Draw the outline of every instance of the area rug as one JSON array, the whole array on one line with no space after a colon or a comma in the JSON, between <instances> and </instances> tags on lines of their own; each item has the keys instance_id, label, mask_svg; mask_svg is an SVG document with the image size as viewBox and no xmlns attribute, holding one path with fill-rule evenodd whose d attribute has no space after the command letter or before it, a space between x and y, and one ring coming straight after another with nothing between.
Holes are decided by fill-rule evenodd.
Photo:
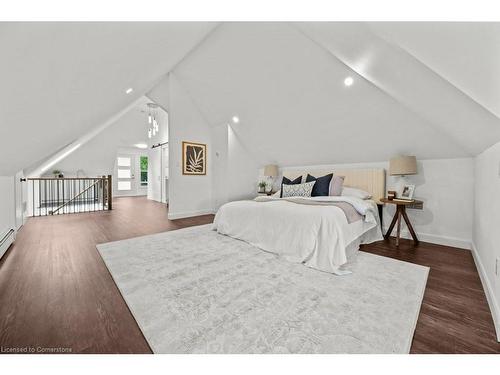
<instances>
[{"instance_id":1,"label":"area rug","mask_svg":"<svg viewBox=\"0 0 500 375\"><path fill-rule=\"evenodd\" d=\"M210 225L200 226L98 245L98 249L114 280L154 353L408 353L423 297L429 268L361 252L348 268L354 272L346 276L337 276L292 263L240 241L218 234L210 229Z\"/></svg>"}]
</instances>

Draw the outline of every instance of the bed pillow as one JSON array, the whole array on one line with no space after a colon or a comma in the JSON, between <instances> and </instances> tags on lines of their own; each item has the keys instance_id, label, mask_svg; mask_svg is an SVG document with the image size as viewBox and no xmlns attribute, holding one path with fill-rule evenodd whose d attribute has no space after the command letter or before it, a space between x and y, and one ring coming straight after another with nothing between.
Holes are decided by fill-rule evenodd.
<instances>
[{"instance_id":1,"label":"bed pillow","mask_svg":"<svg viewBox=\"0 0 500 375\"><path fill-rule=\"evenodd\" d=\"M284 184L285 185L290 185L301 184L302 180L302 176L300 176L293 180L288 179L287 177L283 176L282 181L282 188ZM283 197L282 194L283 189L281 188L280 192L280 197Z\"/></svg>"},{"instance_id":2,"label":"bed pillow","mask_svg":"<svg viewBox=\"0 0 500 375\"><path fill-rule=\"evenodd\" d=\"M282 180L282 184L292 185L294 184L298 184L302 183L302 176L300 176L294 179L295 180L290 180L290 179L284 176L283 176Z\"/></svg>"},{"instance_id":3,"label":"bed pillow","mask_svg":"<svg viewBox=\"0 0 500 375\"><path fill-rule=\"evenodd\" d=\"M329 196L340 196L342 193L343 185L345 177L343 176L338 176L334 175L331 180L329 188Z\"/></svg>"},{"instance_id":4,"label":"bed pillow","mask_svg":"<svg viewBox=\"0 0 500 375\"><path fill-rule=\"evenodd\" d=\"M295 184L291 185L285 184L282 185L282 198L293 197L311 197L311 195L313 188L317 181L311 181L313 182L308 182L300 184Z\"/></svg>"},{"instance_id":5,"label":"bed pillow","mask_svg":"<svg viewBox=\"0 0 500 375\"><path fill-rule=\"evenodd\" d=\"M366 200L372 198L371 194L363 190L355 188L349 187L343 187L342 194L342 196L351 196Z\"/></svg>"},{"instance_id":6,"label":"bed pillow","mask_svg":"<svg viewBox=\"0 0 500 375\"><path fill-rule=\"evenodd\" d=\"M315 197L316 196L327 196L329 195L330 183L332 179L333 175L333 173L317 178L308 174L306 178L306 182L309 182L316 181L316 183L313 188L311 196Z\"/></svg>"}]
</instances>

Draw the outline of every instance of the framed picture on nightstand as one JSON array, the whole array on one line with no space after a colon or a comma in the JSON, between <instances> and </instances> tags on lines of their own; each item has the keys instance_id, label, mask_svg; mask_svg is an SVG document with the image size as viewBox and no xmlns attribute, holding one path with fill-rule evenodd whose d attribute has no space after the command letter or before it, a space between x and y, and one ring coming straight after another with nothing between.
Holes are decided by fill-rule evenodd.
<instances>
[{"instance_id":1,"label":"framed picture on nightstand","mask_svg":"<svg viewBox=\"0 0 500 375\"><path fill-rule=\"evenodd\" d=\"M415 185L408 184L404 184L406 185L403 185L399 193L397 198L409 200L413 199L414 192L415 188Z\"/></svg>"}]
</instances>

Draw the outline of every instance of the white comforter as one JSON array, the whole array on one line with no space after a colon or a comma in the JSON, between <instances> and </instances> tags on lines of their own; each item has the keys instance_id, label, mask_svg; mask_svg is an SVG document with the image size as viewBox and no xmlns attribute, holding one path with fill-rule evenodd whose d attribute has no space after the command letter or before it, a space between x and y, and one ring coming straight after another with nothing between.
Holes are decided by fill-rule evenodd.
<instances>
[{"instance_id":1,"label":"white comforter","mask_svg":"<svg viewBox=\"0 0 500 375\"><path fill-rule=\"evenodd\" d=\"M266 251L278 254L290 261L303 263L308 266L319 270L339 274L350 273L339 268L347 262L346 248L352 243L369 243L382 239L376 203L370 200L362 200L358 198L341 196L342 197L324 197L298 198L295 203L293 199L267 198L258 198L254 201L236 201L225 204L218 211L214 220L213 229L220 233L249 243ZM352 204L356 211L363 216L362 220L349 224L343 211L338 207L329 204L336 202L346 202Z\"/></svg>"}]
</instances>

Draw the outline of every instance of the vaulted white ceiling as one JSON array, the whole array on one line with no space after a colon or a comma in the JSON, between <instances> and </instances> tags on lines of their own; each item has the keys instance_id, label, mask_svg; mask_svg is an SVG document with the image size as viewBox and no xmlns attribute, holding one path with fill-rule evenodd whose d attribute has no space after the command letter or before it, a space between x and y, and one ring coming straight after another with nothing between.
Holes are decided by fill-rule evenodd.
<instances>
[{"instance_id":1,"label":"vaulted white ceiling","mask_svg":"<svg viewBox=\"0 0 500 375\"><path fill-rule=\"evenodd\" d=\"M152 143L148 138L147 134L146 115L148 111L147 103L152 101L148 98L144 96L139 98L137 104L130 109L114 122L104 129L96 136L85 143L61 161L55 164L48 170L44 173L51 175L52 170L56 169L63 172L68 176L74 176L78 170L83 171L86 176L94 176L106 174L113 170L115 158L119 149L133 149L138 150L136 145L141 143L147 145ZM161 121L162 127L167 126L165 121ZM146 155L148 150L143 150Z\"/></svg>"},{"instance_id":2,"label":"vaulted white ceiling","mask_svg":"<svg viewBox=\"0 0 500 375\"><path fill-rule=\"evenodd\" d=\"M98 125L131 103L147 91L209 33L215 25L211 23L0 23L0 153L0 175L12 174L46 157ZM124 94L127 87L134 87L131 95Z\"/></svg>"},{"instance_id":3,"label":"vaulted white ceiling","mask_svg":"<svg viewBox=\"0 0 500 375\"><path fill-rule=\"evenodd\" d=\"M500 23L493 23L417 22L410 22L386 23L368 23L370 29L388 41L402 48L471 98L500 118Z\"/></svg>"},{"instance_id":4,"label":"vaulted white ceiling","mask_svg":"<svg viewBox=\"0 0 500 375\"><path fill-rule=\"evenodd\" d=\"M374 161L386 160L395 153L411 153L422 159L473 156L500 139L500 64L500 24L448 23L224 23L219 25L204 23L79 23L48 24L0 24L0 44L4 58L0 59L0 150L0 174L10 174L39 160L73 140L129 104L152 87L163 76L171 70L211 126L225 125L235 113L242 121L232 126L235 134L261 163L271 161L286 165ZM348 75L354 78L353 86L346 87L343 82ZM156 94L161 96L166 87L156 86ZM133 95L123 94L127 87L134 87Z\"/></svg>"},{"instance_id":5,"label":"vaulted white ceiling","mask_svg":"<svg viewBox=\"0 0 500 375\"><path fill-rule=\"evenodd\" d=\"M228 121L233 114L238 114L242 122L231 126L239 137L261 162L273 161L283 165L376 161L386 160L395 153L412 153L423 159L461 157L475 155L500 138L500 122L496 116L398 45L390 43L372 30L368 25L360 23L226 23L219 27L214 33L174 70L175 74L210 123L215 126ZM347 88L342 81L348 76L354 77L354 84ZM500 50L495 44L489 44L491 50Z\"/></svg>"}]
</instances>

